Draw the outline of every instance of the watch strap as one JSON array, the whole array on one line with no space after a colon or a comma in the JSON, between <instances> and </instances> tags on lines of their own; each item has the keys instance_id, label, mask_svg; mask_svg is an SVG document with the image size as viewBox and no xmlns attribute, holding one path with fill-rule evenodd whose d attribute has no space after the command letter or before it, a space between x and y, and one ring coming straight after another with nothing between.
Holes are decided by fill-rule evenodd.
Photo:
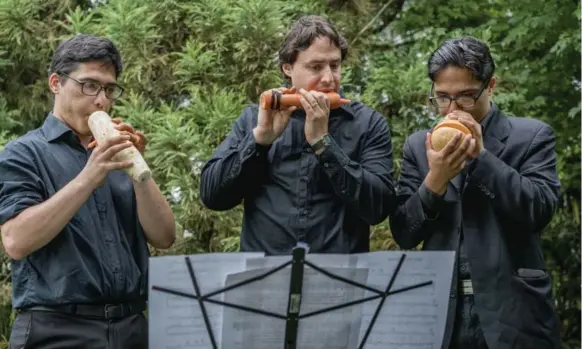
<instances>
[{"instance_id":1,"label":"watch strap","mask_svg":"<svg viewBox=\"0 0 582 349\"><path fill-rule=\"evenodd\" d=\"M330 138L329 134L326 134L318 141L312 145L311 146L312 150L316 153L321 150L325 148L331 144L331 136Z\"/></svg>"}]
</instances>

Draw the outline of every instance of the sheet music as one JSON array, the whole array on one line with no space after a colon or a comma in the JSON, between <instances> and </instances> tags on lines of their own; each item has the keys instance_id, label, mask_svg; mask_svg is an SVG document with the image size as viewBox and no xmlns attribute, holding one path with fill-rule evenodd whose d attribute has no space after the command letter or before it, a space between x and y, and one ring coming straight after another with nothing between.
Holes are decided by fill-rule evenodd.
<instances>
[{"instance_id":1,"label":"sheet music","mask_svg":"<svg viewBox=\"0 0 582 349\"><path fill-rule=\"evenodd\" d=\"M362 305L350 307L299 320L298 349L350 349L356 347L360 326ZM223 347L230 349L265 349L282 348L285 336L285 320L278 319L225 307L223 334ZM262 280L228 292L226 296L226 301L285 315L287 308L291 268L285 268ZM363 298L364 290L330 278L306 266L304 274L303 294L300 311L303 314ZM365 284L368 274L367 269L325 268L331 273ZM229 285L264 273L266 269L256 269L245 272L229 275L225 284ZM280 264L274 256L270 263Z\"/></svg>"},{"instance_id":2,"label":"sheet music","mask_svg":"<svg viewBox=\"0 0 582 349\"><path fill-rule=\"evenodd\" d=\"M402 254L407 255L391 291L422 282L433 281L431 285L388 296L376 321L364 349L396 348L401 349L440 349L446 322L455 255L453 251L382 251L351 255L327 255L307 254L306 259L325 270L384 291ZM181 297L150 289L154 285L194 294L194 289L183 256L150 257L149 327L150 349L204 349L212 347L198 303L195 299ZM213 333L219 348L230 349L264 349L282 348L285 336L285 320L247 312L205 302ZM298 349L356 349L361 342L380 301L377 300L301 319L299 323ZM206 294L265 272L264 268L273 268L291 260L292 256L263 257L262 253L216 253L190 256L202 293ZM273 312L282 315L286 315L291 268L287 267L264 279L238 288L211 298ZM371 292L330 278L305 266L301 314L375 295Z\"/></svg>"},{"instance_id":3,"label":"sheet music","mask_svg":"<svg viewBox=\"0 0 582 349\"><path fill-rule=\"evenodd\" d=\"M419 283L432 280L434 284L388 296L376 321L364 348L371 349L397 348L402 349L441 349L448 309L449 293L452 280L452 273L454 266L454 251L407 251L405 259L391 289L392 291ZM357 254L359 267L368 267L369 271L367 284L384 292L403 252L378 251L367 254ZM376 300L364 303L359 343L360 344L380 301ZM365 297L375 295L369 291L365 291Z\"/></svg>"},{"instance_id":4,"label":"sheet music","mask_svg":"<svg viewBox=\"0 0 582 349\"><path fill-rule=\"evenodd\" d=\"M150 258L149 289L149 307L148 311L149 329L149 347L153 349L203 349L212 347L200 308L197 300L169 294L151 289L153 285L185 292L194 295L195 291L187 267L184 256L164 256ZM206 294L224 287L225 278L228 273L245 270L246 259L261 257L263 253L215 253L193 255L189 256L202 294ZM215 338L219 348L221 338L223 306L205 303L205 307L210 320ZM223 299L224 293L211 298L219 300Z\"/></svg>"},{"instance_id":5,"label":"sheet music","mask_svg":"<svg viewBox=\"0 0 582 349\"><path fill-rule=\"evenodd\" d=\"M306 260L322 268L328 268L332 267L341 268L345 268L349 267L354 268L358 266L358 259L357 255L327 254L306 254ZM291 256L267 256L263 258L248 258L246 261L246 269L248 270L264 268L273 268L281 265L291 260Z\"/></svg>"}]
</instances>

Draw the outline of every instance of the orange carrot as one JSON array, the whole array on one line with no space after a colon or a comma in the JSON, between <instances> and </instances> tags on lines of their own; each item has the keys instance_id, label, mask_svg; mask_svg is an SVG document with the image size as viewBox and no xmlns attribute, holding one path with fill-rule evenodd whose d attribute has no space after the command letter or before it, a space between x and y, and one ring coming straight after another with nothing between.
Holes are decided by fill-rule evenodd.
<instances>
[{"instance_id":1,"label":"orange carrot","mask_svg":"<svg viewBox=\"0 0 582 349\"><path fill-rule=\"evenodd\" d=\"M300 94L283 94L277 91L269 90L271 91L265 91L261 96L260 107L264 109L278 110L287 108L293 106L298 108L302 108L302 105L299 99L303 96ZM344 104L351 103L351 100L341 98L339 94L335 92L329 92L325 93L330 101L330 108L335 109Z\"/></svg>"}]
</instances>

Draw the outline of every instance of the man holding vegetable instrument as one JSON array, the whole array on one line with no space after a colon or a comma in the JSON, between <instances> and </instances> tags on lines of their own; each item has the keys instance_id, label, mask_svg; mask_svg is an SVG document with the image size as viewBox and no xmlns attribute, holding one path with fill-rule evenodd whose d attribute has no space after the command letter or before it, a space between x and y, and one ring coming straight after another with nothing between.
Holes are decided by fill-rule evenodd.
<instances>
[{"instance_id":1,"label":"man holding vegetable instrument","mask_svg":"<svg viewBox=\"0 0 582 349\"><path fill-rule=\"evenodd\" d=\"M432 82L430 99L449 125L460 123L465 132L458 132L443 149L433 149L438 128L416 132L406 140L398 188L398 207L390 221L394 240L404 249L414 248L422 242L424 250L456 250L458 256L450 297L447 328L443 348L454 349L556 349L560 348L558 324L553 303L552 282L542 255L540 235L553 216L558 203L559 183L556 166L555 137L550 126L538 120L506 116L490 99L496 83L494 61L486 44L470 36L446 41L429 57L428 74Z\"/></svg>"},{"instance_id":2,"label":"man holding vegetable instrument","mask_svg":"<svg viewBox=\"0 0 582 349\"><path fill-rule=\"evenodd\" d=\"M267 254L289 254L298 243L307 244L312 253L353 253L369 251L370 226L382 222L390 213L394 201L392 149L389 128L383 116L360 103L353 102L334 109L324 92L339 92L342 63L347 55L347 43L327 20L316 16L306 16L299 19L285 37L279 56L281 70L293 88L279 88L280 95L300 93L300 105L277 110L256 106L248 107L237 120L229 134L203 169L201 183L201 199L206 206L215 210L229 210L244 201L244 214L241 238L241 251L261 251Z\"/></svg>"},{"instance_id":3,"label":"man holding vegetable instrument","mask_svg":"<svg viewBox=\"0 0 582 349\"><path fill-rule=\"evenodd\" d=\"M126 124L118 123L117 127L122 133L93 148L89 146L92 137L87 118L95 111L107 111L123 91L116 81L122 69L120 56L112 42L106 39L84 35L78 35L60 44L53 56L48 83L54 98L54 108L41 127L9 143L0 155L0 227L3 246L12 260L13 304L17 311L10 338L10 348L110 348L129 349L148 348L147 322L143 315L147 293L148 242L156 248L169 248L175 239L174 217L167 202L152 179L135 184L122 169L132 166L132 162L119 162L112 156L133 145L143 154L146 142L144 135Z\"/></svg>"}]
</instances>

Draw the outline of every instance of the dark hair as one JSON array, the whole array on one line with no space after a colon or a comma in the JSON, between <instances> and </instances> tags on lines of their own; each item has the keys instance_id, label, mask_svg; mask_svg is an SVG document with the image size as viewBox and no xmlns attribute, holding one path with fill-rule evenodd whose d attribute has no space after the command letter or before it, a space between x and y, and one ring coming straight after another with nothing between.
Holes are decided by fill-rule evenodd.
<instances>
[{"instance_id":1,"label":"dark hair","mask_svg":"<svg viewBox=\"0 0 582 349\"><path fill-rule=\"evenodd\" d=\"M495 70L495 64L490 52L489 47L483 42L473 37L468 36L464 37L445 40L431 55L428 61L428 75L433 82L437 73L449 66L453 66L470 70L473 75L478 81L485 82L489 81L493 75Z\"/></svg>"},{"instance_id":2,"label":"dark hair","mask_svg":"<svg viewBox=\"0 0 582 349\"><path fill-rule=\"evenodd\" d=\"M111 40L104 38L82 34L79 34L60 43L54 53L52 59L49 70L49 75L53 73L63 73L68 74L74 71L80 63L92 61L98 61L110 64L115 68L116 78L122 73L122 64L120 55L118 50Z\"/></svg>"},{"instance_id":3,"label":"dark hair","mask_svg":"<svg viewBox=\"0 0 582 349\"><path fill-rule=\"evenodd\" d=\"M295 22L285 37L281 48L279 51L279 63L282 68L282 64L294 64L297 58L298 53L309 48L315 39L321 37L325 37L329 38L331 42L341 50L341 59L344 60L348 53L348 46L347 42L337 31L330 21L320 16L308 15L300 18Z\"/></svg>"}]
</instances>

